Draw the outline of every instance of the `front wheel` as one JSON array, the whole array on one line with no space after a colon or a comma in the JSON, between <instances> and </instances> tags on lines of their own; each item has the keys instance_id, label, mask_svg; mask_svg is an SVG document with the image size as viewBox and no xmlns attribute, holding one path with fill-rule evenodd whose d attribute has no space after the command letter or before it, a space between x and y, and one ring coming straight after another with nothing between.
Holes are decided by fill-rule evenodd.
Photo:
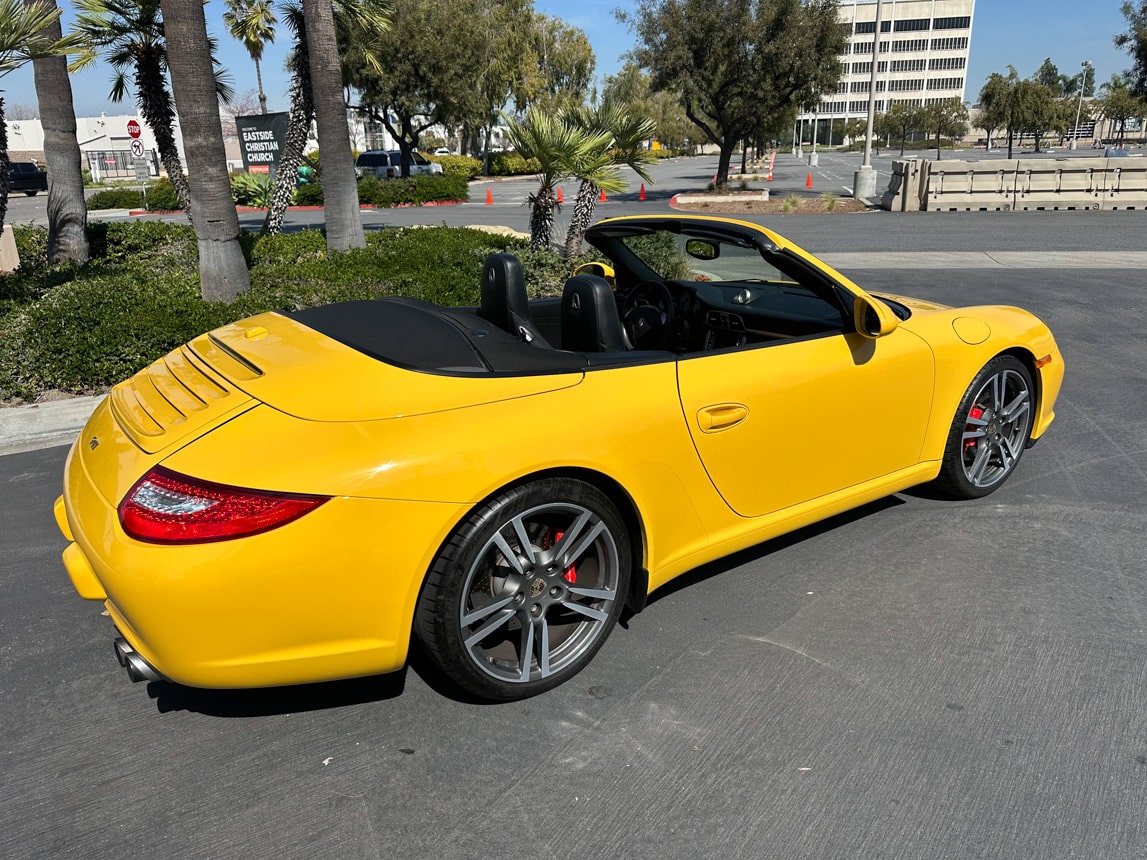
<instances>
[{"instance_id":1,"label":"front wheel","mask_svg":"<svg viewBox=\"0 0 1147 860\"><path fill-rule=\"evenodd\" d=\"M513 488L482 504L452 533L432 565L416 610L415 629L419 642L438 668L466 691L488 700L507 701L532 696L561 684L583 669L602 645L619 617L627 592L631 560L629 542L623 521L612 501L594 487L576 479L546 479Z\"/></svg>"},{"instance_id":2,"label":"front wheel","mask_svg":"<svg viewBox=\"0 0 1147 860\"><path fill-rule=\"evenodd\" d=\"M37 195L38 194L38 190L26 190L24 193L28 196L33 197Z\"/></svg>"},{"instance_id":3,"label":"front wheel","mask_svg":"<svg viewBox=\"0 0 1147 860\"><path fill-rule=\"evenodd\" d=\"M1028 442L1034 407L1033 387L1030 372L1015 356L1003 355L995 358L982 368L965 392L952 423L937 484L940 489L958 498L978 498L989 494L999 487L1015 469Z\"/></svg>"}]
</instances>

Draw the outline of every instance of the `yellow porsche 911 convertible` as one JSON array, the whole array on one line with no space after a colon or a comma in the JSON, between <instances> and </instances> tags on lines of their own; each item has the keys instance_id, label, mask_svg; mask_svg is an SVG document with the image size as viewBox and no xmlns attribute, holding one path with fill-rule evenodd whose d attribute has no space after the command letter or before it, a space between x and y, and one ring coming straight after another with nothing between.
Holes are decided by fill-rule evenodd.
<instances>
[{"instance_id":1,"label":"yellow porsche 911 convertible","mask_svg":"<svg viewBox=\"0 0 1147 860\"><path fill-rule=\"evenodd\" d=\"M133 680L162 679L203 688L241 688L314 682L400 670L413 640L445 675L470 694L496 701L532 696L570 679L594 657L625 607L640 612L650 592L698 565L913 485L931 481L956 498L982 497L1000 486L1051 422L1065 367L1052 335L1040 319L1010 306L951 308L899 297L872 295L782 237L749 223L711 217L655 216L602 220L586 236L605 262L582 265L567 281L561 298L528 301L521 266L511 254L495 254L484 263L480 308L446 308L402 297L258 315L201 336L112 389L71 450L55 517L69 542L63 562L80 596L102 602L118 631L114 651Z\"/></svg>"}]
</instances>

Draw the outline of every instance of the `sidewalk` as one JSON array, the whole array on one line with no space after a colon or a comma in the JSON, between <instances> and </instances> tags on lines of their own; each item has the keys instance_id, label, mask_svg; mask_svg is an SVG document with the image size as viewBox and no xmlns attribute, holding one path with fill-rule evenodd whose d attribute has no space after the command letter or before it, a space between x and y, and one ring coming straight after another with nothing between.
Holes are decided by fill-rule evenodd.
<instances>
[{"instance_id":1,"label":"sidewalk","mask_svg":"<svg viewBox=\"0 0 1147 860\"><path fill-rule=\"evenodd\" d=\"M74 440L103 395L64 399L34 404L0 408L0 456L68 444Z\"/></svg>"}]
</instances>

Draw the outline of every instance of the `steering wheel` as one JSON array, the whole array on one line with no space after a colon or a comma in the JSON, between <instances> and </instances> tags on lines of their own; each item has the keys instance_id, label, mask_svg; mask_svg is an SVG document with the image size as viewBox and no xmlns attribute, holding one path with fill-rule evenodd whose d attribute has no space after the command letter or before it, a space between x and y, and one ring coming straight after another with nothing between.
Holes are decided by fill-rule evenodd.
<instances>
[{"instance_id":1,"label":"steering wheel","mask_svg":"<svg viewBox=\"0 0 1147 860\"><path fill-rule=\"evenodd\" d=\"M667 347L675 318L675 305L672 294L664 283L655 281L641 282L624 296L622 307L623 325L634 349L658 349Z\"/></svg>"}]
</instances>

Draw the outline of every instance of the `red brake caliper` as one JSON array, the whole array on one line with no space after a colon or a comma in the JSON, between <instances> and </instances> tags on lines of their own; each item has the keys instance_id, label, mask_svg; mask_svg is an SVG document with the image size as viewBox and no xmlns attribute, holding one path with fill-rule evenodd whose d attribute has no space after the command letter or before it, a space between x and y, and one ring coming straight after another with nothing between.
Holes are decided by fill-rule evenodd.
<instances>
[{"instance_id":1,"label":"red brake caliper","mask_svg":"<svg viewBox=\"0 0 1147 860\"><path fill-rule=\"evenodd\" d=\"M563 579L572 585L576 583L576 565L571 565L567 571L563 575ZM556 532L554 539L554 544L559 543L565 532Z\"/></svg>"},{"instance_id":2,"label":"red brake caliper","mask_svg":"<svg viewBox=\"0 0 1147 860\"><path fill-rule=\"evenodd\" d=\"M969 412L969 417L971 418L978 419L982 417L984 411L981 407L973 405ZM970 439L964 442L965 449L971 448L975 446L975 440Z\"/></svg>"}]
</instances>

